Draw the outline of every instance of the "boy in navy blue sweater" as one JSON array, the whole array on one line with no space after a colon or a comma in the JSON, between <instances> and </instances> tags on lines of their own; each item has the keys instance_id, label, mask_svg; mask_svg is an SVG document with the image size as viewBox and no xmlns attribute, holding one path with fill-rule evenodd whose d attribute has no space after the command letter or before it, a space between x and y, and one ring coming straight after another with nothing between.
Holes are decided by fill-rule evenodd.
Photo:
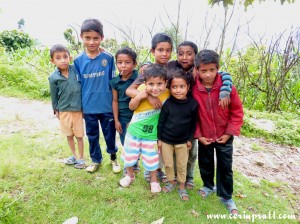
<instances>
[{"instance_id":1,"label":"boy in navy blue sweater","mask_svg":"<svg viewBox=\"0 0 300 224\"><path fill-rule=\"evenodd\" d=\"M82 104L85 122L86 124L86 133L88 137L90 155L93 163L85 169L89 172L95 172L101 164L103 159L99 142L99 120L101 125L102 130L106 143L107 151L110 155L113 172L117 173L121 171L121 168L118 164L116 154L118 150L115 143L115 138L116 132L112 110L112 93L109 82L115 75L114 59L112 55L99 47L104 37L103 32L103 26L99 20L95 19L86 19L81 26L81 38L86 49L73 61L79 73L79 77L82 87Z\"/></svg>"}]
</instances>

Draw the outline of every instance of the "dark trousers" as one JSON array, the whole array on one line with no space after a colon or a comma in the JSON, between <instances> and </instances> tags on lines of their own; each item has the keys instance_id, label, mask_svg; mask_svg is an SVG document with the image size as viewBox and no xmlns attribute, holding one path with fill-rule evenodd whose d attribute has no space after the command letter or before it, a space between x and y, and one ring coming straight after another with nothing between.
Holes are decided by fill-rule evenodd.
<instances>
[{"instance_id":1,"label":"dark trousers","mask_svg":"<svg viewBox=\"0 0 300 224\"><path fill-rule=\"evenodd\" d=\"M86 129L86 134L88 138L89 144L90 157L94 163L101 163L103 159L99 142L100 133L99 128L99 120L100 122L102 131L105 139L106 145L107 146L106 151L110 154L114 154L116 153L118 149L115 142L116 132L113 115L112 113L103 113L101 114L84 114L85 123Z\"/></svg>"},{"instance_id":2,"label":"dark trousers","mask_svg":"<svg viewBox=\"0 0 300 224\"><path fill-rule=\"evenodd\" d=\"M231 199L233 191L233 178L232 165L233 147L232 142L233 144L233 136L224 144L214 143L206 146L198 142L198 161L200 172L201 177L205 187L209 188L212 190L214 186L214 151L216 151L216 173L217 191L217 195L227 200Z\"/></svg>"}]
</instances>

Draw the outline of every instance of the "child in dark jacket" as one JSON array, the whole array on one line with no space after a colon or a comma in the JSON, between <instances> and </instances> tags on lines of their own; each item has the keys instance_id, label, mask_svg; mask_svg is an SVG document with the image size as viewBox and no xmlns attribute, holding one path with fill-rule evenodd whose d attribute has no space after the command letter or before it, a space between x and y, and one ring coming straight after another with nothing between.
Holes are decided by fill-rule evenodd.
<instances>
[{"instance_id":1,"label":"child in dark jacket","mask_svg":"<svg viewBox=\"0 0 300 224\"><path fill-rule=\"evenodd\" d=\"M228 109L223 109L219 104L219 95L221 90L222 82L221 76L218 72L219 66L219 55L215 52L211 50L202 50L195 56L195 67L198 77L192 91L194 99L198 101L199 105L198 114L198 120L196 128L195 137L199 140L198 159L201 176L204 186L197 192L204 198L214 192L214 149L216 152L217 164L216 171L217 189L217 194L228 209L230 213L236 215L238 211L234 201L232 200L233 188L232 156L233 152L233 136L240 136L240 130L243 123L243 110L242 103L234 86L230 94L230 103Z\"/></svg>"}]
</instances>

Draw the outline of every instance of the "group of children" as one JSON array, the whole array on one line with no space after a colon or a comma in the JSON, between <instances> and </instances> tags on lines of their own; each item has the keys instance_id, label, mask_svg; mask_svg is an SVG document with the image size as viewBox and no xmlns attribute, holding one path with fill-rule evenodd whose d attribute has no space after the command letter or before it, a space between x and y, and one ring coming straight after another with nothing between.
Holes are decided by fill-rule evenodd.
<instances>
[{"instance_id":1,"label":"group of children","mask_svg":"<svg viewBox=\"0 0 300 224\"><path fill-rule=\"evenodd\" d=\"M85 168L89 172L95 172L101 164L103 159L99 143L99 120L106 144L107 150L110 156L113 172L118 173L122 170L117 161L117 149L115 139L117 130L123 147L122 156L124 163L124 176L118 183L123 187L128 187L135 179L135 172L140 172L139 163L140 158L145 171L144 176L150 184L151 193L170 192L178 185L178 193L182 200L190 200L186 188L190 189L194 188L194 170L197 153L201 177L204 185L198 192L201 197L205 198L215 191L232 214L239 213L232 198L233 188L232 157L233 147L233 135L239 135L243 120L243 110L241 101L228 73L219 73L219 57L217 53L211 50L203 50L198 53L198 48L193 42L187 41L182 42L177 48L177 60L170 61L173 45L172 37L164 33L157 33L152 39L151 52L154 57L154 63L146 63L139 73L136 69L137 63L137 55L132 49L125 47L117 51L115 58L109 53L100 47L103 36L103 27L100 21L96 19L88 19L83 22L80 35L86 50L76 57L73 65L69 65L71 58L69 51L63 45L55 45L50 49L51 62L56 66L56 70L49 77L52 105L55 115L59 118L62 132L66 136L73 155L65 160L65 164L73 164L77 168ZM84 118L86 134L89 142L89 150L92 163L86 168L83 156L83 141L84 131L82 118ZM217 159L216 188L214 184L214 149ZM78 146L78 156L75 149L74 136L76 137ZM164 188L160 187L159 180L165 182ZM115 78L115 63L119 73Z\"/></svg>"}]
</instances>

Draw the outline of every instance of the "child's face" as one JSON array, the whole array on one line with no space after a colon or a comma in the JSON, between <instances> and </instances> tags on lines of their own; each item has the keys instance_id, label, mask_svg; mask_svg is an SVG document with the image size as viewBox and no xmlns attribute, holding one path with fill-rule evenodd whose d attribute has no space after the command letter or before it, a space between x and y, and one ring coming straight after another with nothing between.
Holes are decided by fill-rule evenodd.
<instances>
[{"instance_id":1,"label":"child's face","mask_svg":"<svg viewBox=\"0 0 300 224\"><path fill-rule=\"evenodd\" d=\"M161 42L159 43L158 43L155 49L151 49L151 52L155 58L155 63L163 65L166 65L169 60L170 60L172 51L172 45L170 43L166 42Z\"/></svg>"},{"instance_id":2,"label":"child's face","mask_svg":"<svg viewBox=\"0 0 300 224\"><path fill-rule=\"evenodd\" d=\"M154 97L158 97L160 94L166 90L166 84L167 84L166 80L163 79L159 77L151 77L146 80L148 81L145 81L146 88L146 92Z\"/></svg>"},{"instance_id":3,"label":"child's face","mask_svg":"<svg viewBox=\"0 0 300 224\"><path fill-rule=\"evenodd\" d=\"M132 58L129 55L125 54L120 54L117 56L116 65L119 72L120 73L121 73L123 77L127 77L131 75L136 65L136 63L134 63Z\"/></svg>"},{"instance_id":4,"label":"child's face","mask_svg":"<svg viewBox=\"0 0 300 224\"><path fill-rule=\"evenodd\" d=\"M173 78L171 83L170 84L170 92L173 97L180 100L187 99L187 95L189 88L189 87L186 81L182 78Z\"/></svg>"},{"instance_id":5,"label":"child's face","mask_svg":"<svg viewBox=\"0 0 300 224\"><path fill-rule=\"evenodd\" d=\"M82 40L84 45L86 48L88 52L96 52L98 51L102 40L103 40L103 36L101 36L98 32L92 31L88 31L90 32L83 32L81 35Z\"/></svg>"},{"instance_id":6,"label":"child's face","mask_svg":"<svg viewBox=\"0 0 300 224\"><path fill-rule=\"evenodd\" d=\"M54 52L53 56L51 60L51 63L55 65L58 69L63 70L68 70L69 65L71 60L71 57L68 52L64 51L62 52Z\"/></svg>"},{"instance_id":7,"label":"child's face","mask_svg":"<svg viewBox=\"0 0 300 224\"><path fill-rule=\"evenodd\" d=\"M194 63L195 53L192 47L190 46L180 46L178 49L177 58L178 62L182 67L185 71L187 71L191 69L193 67Z\"/></svg>"},{"instance_id":8,"label":"child's face","mask_svg":"<svg viewBox=\"0 0 300 224\"><path fill-rule=\"evenodd\" d=\"M216 64L212 63L208 64L200 64L199 68L196 68L196 70L198 73L200 78L203 85L208 87L212 87L213 84L218 71L218 66Z\"/></svg>"}]
</instances>

